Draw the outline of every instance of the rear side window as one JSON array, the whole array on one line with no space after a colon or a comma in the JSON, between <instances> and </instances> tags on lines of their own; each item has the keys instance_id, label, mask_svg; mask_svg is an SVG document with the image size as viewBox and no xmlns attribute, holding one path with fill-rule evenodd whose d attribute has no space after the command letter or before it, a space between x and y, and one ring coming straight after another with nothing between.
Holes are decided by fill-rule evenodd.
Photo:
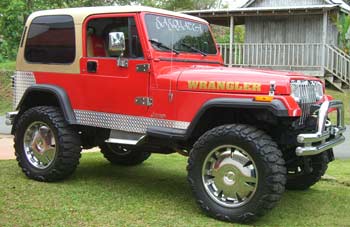
<instances>
[{"instance_id":1,"label":"rear side window","mask_svg":"<svg viewBox=\"0 0 350 227\"><path fill-rule=\"evenodd\" d=\"M75 35L73 17L66 15L55 15L53 16L44 16L36 17L31 23L27 37L25 48L25 58L28 62L49 64L51 63L56 64L68 64L73 62L75 58Z\"/></svg>"}]
</instances>

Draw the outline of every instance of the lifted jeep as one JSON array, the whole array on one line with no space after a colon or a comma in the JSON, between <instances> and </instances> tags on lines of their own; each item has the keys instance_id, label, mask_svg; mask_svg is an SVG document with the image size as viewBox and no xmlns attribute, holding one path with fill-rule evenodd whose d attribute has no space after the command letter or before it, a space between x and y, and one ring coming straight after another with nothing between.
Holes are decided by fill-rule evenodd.
<instances>
[{"instance_id":1,"label":"lifted jeep","mask_svg":"<svg viewBox=\"0 0 350 227\"><path fill-rule=\"evenodd\" d=\"M224 67L223 62L207 22L198 18L178 13L145 7L92 7L42 11L33 13L26 22L17 57L17 70L13 78L15 112L7 113L7 123L13 125L15 151L19 165L28 177L40 181L55 181L63 179L73 173L79 162L81 150L99 146L105 158L113 164L124 165L137 165L149 158L152 152L167 154L177 152L188 157L188 181L201 208L209 215L217 219L236 222L247 222L259 217L276 205L285 189L306 189L315 184L326 171L328 163L334 159L332 148L344 141L344 117L343 104L324 94L324 85L321 80L295 73ZM328 119L328 112L337 111L337 122L331 123Z\"/></svg>"}]
</instances>

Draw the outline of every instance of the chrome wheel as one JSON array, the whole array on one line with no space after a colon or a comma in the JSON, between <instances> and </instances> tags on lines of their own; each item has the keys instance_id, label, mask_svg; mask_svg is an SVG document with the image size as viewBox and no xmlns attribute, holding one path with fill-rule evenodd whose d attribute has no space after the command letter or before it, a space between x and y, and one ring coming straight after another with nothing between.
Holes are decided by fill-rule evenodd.
<instances>
[{"instance_id":1,"label":"chrome wheel","mask_svg":"<svg viewBox=\"0 0 350 227\"><path fill-rule=\"evenodd\" d=\"M202 180L206 191L211 198L216 202L226 207L238 207L247 203L253 196L256 190L258 182L258 175L256 166L249 154L239 147L231 145L223 145L212 150L207 156L203 164L202 171Z\"/></svg>"},{"instance_id":2,"label":"chrome wheel","mask_svg":"<svg viewBox=\"0 0 350 227\"><path fill-rule=\"evenodd\" d=\"M56 146L56 142L55 137L52 131L48 125L42 122L34 122L28 126L24 134L24 140L23 144L26 157L31 165L35 167L40 169L44 169L48 167L54 161L57 151Z\"/></svg>"}]
</instances>

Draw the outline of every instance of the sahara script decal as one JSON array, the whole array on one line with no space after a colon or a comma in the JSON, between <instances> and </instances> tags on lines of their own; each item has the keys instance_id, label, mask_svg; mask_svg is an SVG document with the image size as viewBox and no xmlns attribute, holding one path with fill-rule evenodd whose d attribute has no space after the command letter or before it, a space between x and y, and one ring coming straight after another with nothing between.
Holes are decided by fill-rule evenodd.
<instances>
[{"instance_id":1,"label":"sahara script decal","mask_svg":"<svg viewBox=\"0 0 350 227\"><path fill-rule=\"evenodd\" d=\"M163 30L165 29L171 31L175 30L176 31L188 31L200 33L202 32L202 28L201 24L197 23L189 22L191 21L186 21L178 19L157 16L156 19L156 28L159 30Z\"/></svg>"}]
</instances>

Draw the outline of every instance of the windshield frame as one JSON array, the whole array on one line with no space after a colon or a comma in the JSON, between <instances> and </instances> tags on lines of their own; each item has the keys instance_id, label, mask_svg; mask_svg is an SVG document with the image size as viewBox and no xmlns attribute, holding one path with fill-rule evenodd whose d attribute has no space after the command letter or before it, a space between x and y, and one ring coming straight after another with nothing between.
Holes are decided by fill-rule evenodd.
<instances>
[{"instance_id":1,"label":"windshield frame","mask_svg":"<svg viewBox=\"0 0 350 227\"><path fill-rule=\"evenodd\" d=\"M149 41L151 38L147 24L147 20L146 18L148 15L165 17L177 19L199 24L205 27L209 33L210 40L208 41L212 41L213 44L215 49L215 53L209 53L205 52L207 56L216 56L220 53L217 47L217 44L212 32L211 28L209 24L201 21L195 20L189 18L178 16L173 15L165 14L151 12L147 12L142 15L142 17L143 17L145 33L147 36L148 45L155 51L165 53L170 53L173 51L164 49L159 49L155 47ZM188 51L176 49L176 48L174 49L180 53L180 54L193 55L198 55L203 56L202 54L198 52L192 51L188 48L189 49ZM171 48L174 48L174 45L172 45Z\"/></svg>"}]
</instances>

